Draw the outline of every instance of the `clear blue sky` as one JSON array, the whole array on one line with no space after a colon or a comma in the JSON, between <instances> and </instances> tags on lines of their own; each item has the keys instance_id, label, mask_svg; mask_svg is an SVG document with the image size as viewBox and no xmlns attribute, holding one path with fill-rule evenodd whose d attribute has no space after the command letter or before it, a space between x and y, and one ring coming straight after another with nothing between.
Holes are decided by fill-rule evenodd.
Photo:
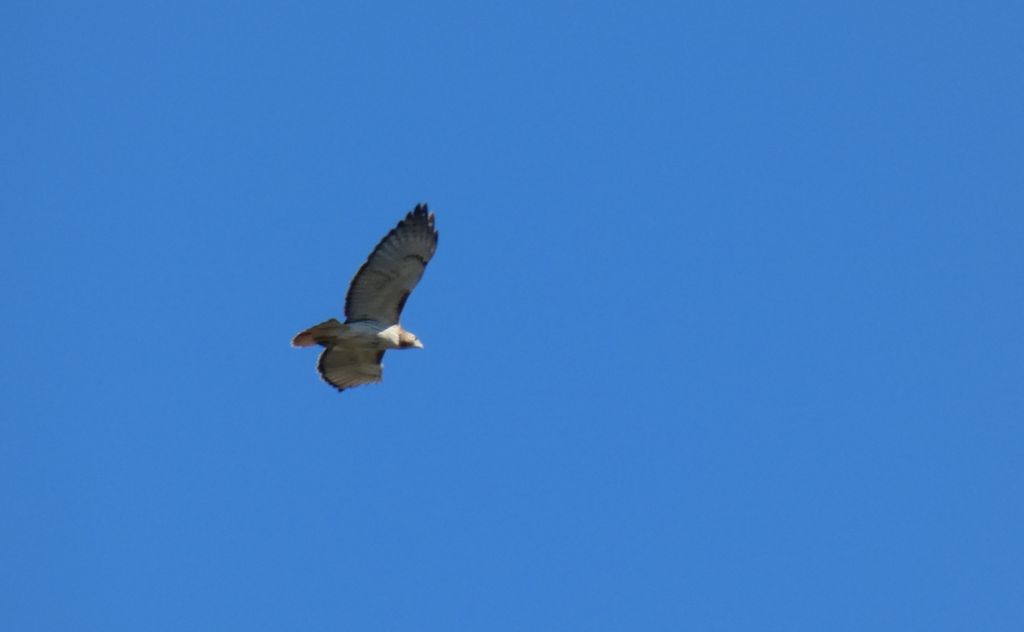
<instances>
[{"instance_id":1,"label":"clear blue sky","mask_svg":"<svg viewBox=\"0 0 1024 632\"><path fill-rule=\"evenodd\" d=\"M2 323L0 475L0 628L13 631L434 630L1024 630L1024 298L1024 49L1020 3L915 2L441 3L6 3L0 9ZM427 349L387 354L384 383L336 394L314 372L316 352L288 347L296 331L340 313L348 281L378 239L419 200L431 203L441 235L438 253L402 316Z\"/></svg>"}]
</instances>

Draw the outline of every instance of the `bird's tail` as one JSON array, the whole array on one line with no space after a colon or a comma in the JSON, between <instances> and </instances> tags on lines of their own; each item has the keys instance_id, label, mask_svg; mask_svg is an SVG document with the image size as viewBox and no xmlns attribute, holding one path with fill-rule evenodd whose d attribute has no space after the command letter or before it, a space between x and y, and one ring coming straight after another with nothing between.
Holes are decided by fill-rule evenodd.
<instances>
[{"instance_id":1,"label":"bird's tail","mask_svg":"<svg viewBox=\"0 0 1024 632\"><path fill-rule=\"evenodd\" d=\"M291 343L293 347L306 347L324 343L339 336L343 325L336 319L332 318L305 330L296 335L293 339Z\"/></svg>"}]
</instances>

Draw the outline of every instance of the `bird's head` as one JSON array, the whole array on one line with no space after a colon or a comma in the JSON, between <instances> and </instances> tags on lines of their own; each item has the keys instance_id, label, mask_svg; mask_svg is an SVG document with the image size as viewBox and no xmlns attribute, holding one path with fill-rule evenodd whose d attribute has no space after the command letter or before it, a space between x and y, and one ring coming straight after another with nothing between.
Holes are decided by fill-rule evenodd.
<instances>
[{"instance_id":1,"label":"bird's head","mask_svg":"<svg viewBox=\"0 0 1024 632\"><path fill-rule=\"evenodd\" d=\"M412 333L404 329L399 332L399 348L414 348L421 349L424 347L420 340Z\"/></svg>"}]
</instances>

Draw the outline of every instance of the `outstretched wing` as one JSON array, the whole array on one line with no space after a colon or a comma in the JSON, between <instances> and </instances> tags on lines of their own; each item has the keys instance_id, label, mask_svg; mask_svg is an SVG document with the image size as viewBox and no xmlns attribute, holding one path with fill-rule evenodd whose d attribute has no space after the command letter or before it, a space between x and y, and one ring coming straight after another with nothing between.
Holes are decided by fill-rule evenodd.
<instances>
[{"instance_id":1,"label":"outstretched wing","mask_svg":"<svg viewBox=\"0 0 1024 632\"><path fill-rule=\"evenodd\" d=\"M321 354L318 363L318 370L323 380L340 391L352 387L364 384L380 382L382 378L382 368L381 361L385 352L383 350L365 349L349 345L327 347Z\"/></svg>"},{"instance_id":2,"label":"outstretched wing","mask_svg":"<svg viewBox=\"0 0 1024 632\"><path fill-rule=\"evenodd\" d=\"M346 297L345 313L347 321L372 320L389 326L398 323L399 317L406 300L419 281L437 246L438 234L434 226L434 215L428 212L427 204L419 204L383 238L353 278Z\"/></svg>"}]
</instances>

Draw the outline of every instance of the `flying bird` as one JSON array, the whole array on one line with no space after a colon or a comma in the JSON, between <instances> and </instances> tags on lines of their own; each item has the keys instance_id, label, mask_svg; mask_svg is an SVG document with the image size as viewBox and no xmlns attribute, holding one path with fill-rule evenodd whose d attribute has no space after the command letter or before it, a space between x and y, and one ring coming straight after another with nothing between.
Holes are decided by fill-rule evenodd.
<instances>
[{"instance_id":1,"label":"flying bird","mask_svg":"<svg viewBox=\"0 0 1024 632\"><path fill-rule=\"evenodd\" d=\"M434 214L428 212L427 204L419 204L382 239L352 279L345 301L345 322L333 318L307 329L296 335L292 341L294 348L321 345L324 349L319 357L318 371L323 380L340 391L359 385L382 381L382 358L388 349L424 348L419 339L399 324L400 314L410 294L421 278L437 247L438 233L434 224Z\"/></svg>"}]
</instances>

